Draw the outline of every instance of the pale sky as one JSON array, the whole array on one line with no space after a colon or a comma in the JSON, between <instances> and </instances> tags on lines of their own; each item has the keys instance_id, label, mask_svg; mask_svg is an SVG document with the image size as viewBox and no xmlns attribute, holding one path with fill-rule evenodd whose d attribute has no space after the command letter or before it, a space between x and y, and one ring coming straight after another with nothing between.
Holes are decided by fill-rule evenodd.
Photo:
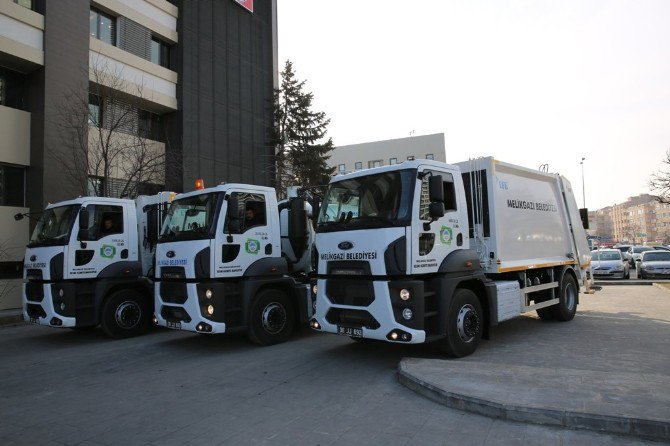
<instances>
[{"instance_id":1,"label":"pale sky","mask_svg":"<svg viewBox=\"0 0 670 446\"><path fill-rule=\"evenodd\" d=\"M499 160L534 168L548 162L550 171L564 174L573 184L580 208L582 199L580 158L584 157L586 207L593 210L624 201L627 197L647 192L649 175L659 169L670 144L670 0L609 0L537 1L426 0L278 0L279 70L290 58L299 79L307 80L307 89L315 93L314 109L324 111L331 120L329 132L337 146L409 136L411 131L421 134L445 133L447 163L490 154Z\"/></svg>"}]
</instances>

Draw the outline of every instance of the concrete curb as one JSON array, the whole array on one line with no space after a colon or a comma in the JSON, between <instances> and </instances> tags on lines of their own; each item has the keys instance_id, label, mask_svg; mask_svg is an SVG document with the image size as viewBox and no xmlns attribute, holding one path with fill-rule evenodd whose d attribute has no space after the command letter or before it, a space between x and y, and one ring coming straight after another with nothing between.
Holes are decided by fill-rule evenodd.
<instances>
[{"instance_id":1,"label":"concrete curb","mask_svg":"<svg viewBox=\"0 0 670 446\"><path fill-rule=\"evenodd\" d=\"M628 435L655 440L670 441L670 421L665 422L654 420L604 415L592 413L567 411L550 408L533 407L502 403L483 399L453 392L438 387L415 376L408 372L404 359L399 363L398 372L398 379L401 384L414 391L436 402L455 409L471 412L490 417L513 421L544 425L550 425L576 429L583 429L622 435Z\"/></svg>"},{"instance_id":2,"label":"concrete curb","mask_svg":"<svg viewBox=\"0 0 670 446\"><path fill-rule=\"evenodd\" d=\"M670 293L670 288L668 288L663 286L659 283L653 283L653 286L656 288L663 290L665 292Z\"/></svg>"}]
</instances>

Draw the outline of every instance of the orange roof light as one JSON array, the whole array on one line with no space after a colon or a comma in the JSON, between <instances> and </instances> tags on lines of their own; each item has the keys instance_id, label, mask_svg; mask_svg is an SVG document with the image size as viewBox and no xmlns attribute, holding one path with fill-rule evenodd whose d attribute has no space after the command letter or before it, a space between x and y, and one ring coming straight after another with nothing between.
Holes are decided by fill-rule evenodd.
<instances>
[{"instance_id":1,"label":"orange roof light","mask_svg":"<svg viewBox=\"0 0 670 446\"><path fill-rule=\"evenodd\" d=\"M195 189L197 190L201 190L205 188L203 179L196 179L195 182Z\"/></svg>"}]
</instances>

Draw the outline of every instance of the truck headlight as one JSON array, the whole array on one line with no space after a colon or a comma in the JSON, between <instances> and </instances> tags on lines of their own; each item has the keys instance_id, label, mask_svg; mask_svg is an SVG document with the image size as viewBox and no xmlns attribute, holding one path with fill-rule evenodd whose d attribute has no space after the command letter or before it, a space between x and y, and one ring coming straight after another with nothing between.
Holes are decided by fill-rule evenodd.
<instances>
[{"instance_id":1,"label":"truck headlight","mask_svg":"<svg viewBox=\"0 0 670 446\"><path fill-rule=\"evenodd\" d=\"M314 295L317 295L317 286L315 283L312 287L312 291Z\"/></svg>"},{"instance_id":2,"label":"truck headlight","mask_svg":"<svg viewBox=\"0 0 670 446\"><path fill-rule=\"evenodd\" d=\"M413 314L412 310L410 308L406 308L402 311L402 315L405 320L409 320L412 318Z\"/></svg>"},{"instance_id":3,"label":"truck headlight","mask_svg":"<svg viewBox=\"0 0 670 446\"><path fill-rule=\"evenodd\" d=\"M404 301L406 301L411 297L410 292L409 290L405 289L401 289L399 293L400 298Z\"/></svg>"},{"instance_id":4,"label":"truck headlight","mask_svg":"<svg viewBox=\"0 0 670 446\"><path fill-rule=\"evenodd\" d=\"M213 305L209 305L207 308L207 312L209 316L213 315L214 311L214 309Z\"/></svg>"},{"instance_id":5,"label":"truck headlight","mask_svg":"<svg viewBox=\"0 0 670 446\"><path fill-rule=\"evenodd\" d=\"M211 299L213 295L213 292L209 289L208 288L205 292L205 296L207 299Z\"/></svg>"}]
</instances>

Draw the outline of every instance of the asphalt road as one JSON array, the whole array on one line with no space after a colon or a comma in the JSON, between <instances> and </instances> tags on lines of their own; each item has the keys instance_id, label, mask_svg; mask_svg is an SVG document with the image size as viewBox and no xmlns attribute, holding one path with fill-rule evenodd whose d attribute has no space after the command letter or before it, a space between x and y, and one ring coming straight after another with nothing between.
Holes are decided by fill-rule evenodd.
<instances>
[{"instance_id":1,"label":"asphalt road","mask_svg":"<svg viewBox=\"0 0 670 446\"><path fill-rule=\"evenodd\" d=\"M479 445L518 444L558 445L569 444L644 444L639 440L595 433L501 421L448 408L430 401L398 384L395 374L401 357L441 357L431 346L401 346L382 343L359 344L347 338L304 331L285 344L269 347L254 346L242 335L209 336L160 330L139 338L117 341L105 338L99 330L82 332L24 325L0 328L0 445L23 444L271 444L351 445L440 444ZM496 357L495 350L508 357L512 352L504 347L522 326L529 325L527 316L494 330L494 339L481 346L482 353ZM546 330L547 324L536 319L526 336L533 337L533 330Z\"/></svg>"}]
</instances>

